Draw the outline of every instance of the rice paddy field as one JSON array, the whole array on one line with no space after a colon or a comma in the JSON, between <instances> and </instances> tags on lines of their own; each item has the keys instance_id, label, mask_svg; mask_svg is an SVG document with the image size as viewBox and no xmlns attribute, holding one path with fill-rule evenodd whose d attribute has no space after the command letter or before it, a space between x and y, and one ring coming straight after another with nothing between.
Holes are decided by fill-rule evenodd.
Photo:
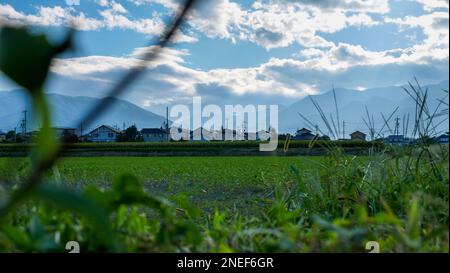
<instances>
[{"instance_id":1,"label":"rice paddy field","mask_svg":"<svg viewBox=\"0 0 450 273\"><path fill-rule=\"evenodd\" d=\"M109 187L114 179L125 173L133 174L140 180L148 193L165 196L170 199L172 195L182 194L186 195L192 203L209 212L214 212L215 208L222 210L231 210L235 208L248 215L257 214L261 207L268 204L270 189L282 181L284 183L293 183L297 179L292 170L302 170L303 174L316 175L312 170L319 170L325 161L325 157L73 157L71 158L63 158L49 174L49 180L59 180L64 183L78 187L89 185L95 185L103 187ZM22 173L26 173L28 159L14 158L0 158L0 172L2 177L7 177L11 180L21 181L23 178L20 172L11 172L8 165L21 166ZM365 160L363 157L355 160Z\"/></svg>"},{"instance_id":2,"label":"rice paddy field","mask_svg":"<svg viewBox=\"0 0 450 273\"><path fill-rule=\"evenodd\" d=\"M108 208L106 217L109 227L102 227L101 235L111 228L106 240L93 239L100 218L89 216L92 207L82 208L78 212L67 212L59 207L40 205L40 197L18 209L11 217L13 225L6 229L14 234L9 241L0 235L0 248L6 249L9 244L26 251L60 251L62 247L52 239L56 233L60 241L77 239L87 251L97 251L106 247L108 251L193 252L365 252L367 241L377 241L381 252L449 252L448 218L449 214L448 146L429 148L429 157L421 157L421 152L400 150L363 156L346 155L338 147L325 156L253 157L249 156L201 157L64 157L46 174L45 185L67 188ZM0 177L6 182L2 190L6 192L21 184L31 165L29 158L0 158ZM35 239L29 231L38 228L43 238ZM63 196L59 198L70 200L71 196Z\"/></svg>"}]
</instances>

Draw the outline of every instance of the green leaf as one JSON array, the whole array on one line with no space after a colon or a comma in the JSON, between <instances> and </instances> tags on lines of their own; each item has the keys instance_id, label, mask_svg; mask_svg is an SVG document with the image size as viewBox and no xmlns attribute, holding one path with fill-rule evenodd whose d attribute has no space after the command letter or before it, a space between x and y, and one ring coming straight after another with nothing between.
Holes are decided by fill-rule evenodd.
<instances>
[{"instance_id":1,"label":"green leaf","mask_svg":"<svg viewBox=\"0 0 450 273\"><path fill-rule=\"evenodd\" d=\"M142 183L134 176L130 174L121 174L118 178L114 180L112 188L113 203L111 205L115 207L126 204L131 205L136 204L140 204L158 210L164 217L168 215L172 211L170 203L166 199L147 195L144 190Z\"/></svg>"},{"instance_id":2,"label":"green leaf","mask_svg":"<svg viewBox=\"0 0 450 273\"><path fill-rule=\"evenodd\" d=\"M33 240L35 240L39 239L45 235L45 229L38 217L35 214L30 220L30 221L27 228L30 235Z\"/></svg>"},{"instance_id":3,"label":"green leaf","mask_svg":"<svg viewBox=\"0 0 450 273\"><path fill-rule=\"evenodd\" d=\"M22 249L26 249L25 250L29 248L31 243L31 240L28 234L23 230L18 227L16 227L9 225L5 225L1 227L0 226L0 231L12 242L17 246Z\"/></svg>"},{"instance_id":4,"label":"green leaf","mask_svg":"<svg viewBox=\"0 0 450 273\"><path fill-rule=\"evenodd\" d=\"M71 35L65 41L59 45L55 46L49 43L45 35L35 35L30 33L24 28L4 27L0 33L0 69L6 75L18 84L24 87L32 93L40 91L44 84L48 73L52 58L57 54L62 52L71 46Z\"/></svg>"},{"instance_id":5,"label":"green leaf","mask_svg":"<svg viewBox=\"0 0 450 273\"><path fill-rule=\"evenodd\" d=\"M79 213L81 216L85 217L92 226L99 241L112 250L116 249L115 239L109 221L109 217L106 210L97 202L80 194L72 189L60 187L56 187L52 185L40 185L34 193L35 197L51 203L59 209L64 209Z\"/></svg>"},{"instance_id":6,"label":"green leaf","mask_svg":"<svg viewBox=\"0 0 450 273\"><path fill-rule=\"evenodd\" d=\"M146 195L143 189L143 186L138 179L134 176L130 174L122 174L115 180L114 180L112 188L115 195L120 202L127 203L131 203L138 202L143 199Z\"/></svg>"}]
</instances>

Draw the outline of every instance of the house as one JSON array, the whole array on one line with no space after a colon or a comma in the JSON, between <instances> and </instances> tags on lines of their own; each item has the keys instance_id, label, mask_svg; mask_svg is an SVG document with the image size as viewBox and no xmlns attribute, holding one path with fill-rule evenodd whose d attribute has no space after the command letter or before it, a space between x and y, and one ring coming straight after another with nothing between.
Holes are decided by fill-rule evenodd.
<instances>
[{"instance_id":1,"label":"house","mask_svg":"<svg viewBox=\"0 0 450 273\"><path fill-rule=\"evenodd\" d=\"M158 142L169 141L170 139L169 133L165 129L161 128L143 128L141 131L141 135L144 141L147 142Z\"/></svg>"},{"instance_id":2,"label":"house","mask_svg":"<svg viewBox=\"0 0 450 273\"><path fill-rule=\"evenodd\" d=\"M58 138L60 138L64 136L76 135L76 130L75 128L65 127L53 127L52 129L55 133Z\"/></svg>"},{"instance_id":3,"label":"house","mask_svg":"<svg viewBox=\"0 0 450 273\"><path fill-rule=\"evenodd\" d=\"M105 125L101 125L101 126L93 130L89 133L87 134L85 138L87 141L96 142L115 142L117 137L117 136L121 134L121 131L111 126Z\"/></svg>"},{"instance_id":4,"label":"house","mask_svg":"<svg viewBox=\"0 0 450 273\"><path fill-rule=\"evenodd\" d=\"M385 139L388 144L397 145L401 145L406 144L407 140L403 135L390 135Z\"/></svg>"},{"instance_id":5,"label":"house","mask_svg":"<svg viewBox=\"0 0 450 273\"><path fill-rule=\"evenodd\" d=\"M441 144L448 144L449 142L449 132L446 132L446 133L439 136L435 138L435 142Z\"/></svg>"},{"instance_id":6,"label":"house","mask_svg":"<svg viewBox=\"0 0 450 273\"><path fill-rule=\"evenodd\" d=\"M350 134L351 140L358 140L365 141L366 139L366 134L363 133L359 131L356 131Z\"/></svg>"},{"instance_id":7,"label":"house","mask_svg":"<svg viewBox=\"0 0 450 273\"><path fill-rule=\"evenodd\" d=\"M205 141L216 140L220 140L221 134L220 136L220 132L210 131L204 128L199 127L193 131L191 131L190 136L191 141Z\"/></svg>"},{"instance_id":8,"label":"house","mask_svg":"<svg viewBox=\"0 0 450 273\"><path fill-rule=\"evenodd\" d=\"M258 140L258 132L246 132L244 133L245 139L246 140L250 140L250 141L254 140Z\"/></svg>"},{"instance_id":9,"label":"house","mask_svg":"<svg viewBox=\"0 0 450 273\"><path fill-rule=\"evenodd\" d=\"M270 135L271 136L269 131L263 130L259 130L261 131L256 132L256 140L258 141L262 141L260 140L266 141L270 139Z\"/></svg>"},{"instance_id":10,"label":"house","mask_svg":"<svg viewBox=\"0 0 450 273\"><path fill-rule=\"evenodd\" d=\"M311 133L311 131L305 128L301 128L303 129L298 129L294 137L292 137L292 140L310 140L314 139L315 135Z\"/></svg>"}]
</instances>

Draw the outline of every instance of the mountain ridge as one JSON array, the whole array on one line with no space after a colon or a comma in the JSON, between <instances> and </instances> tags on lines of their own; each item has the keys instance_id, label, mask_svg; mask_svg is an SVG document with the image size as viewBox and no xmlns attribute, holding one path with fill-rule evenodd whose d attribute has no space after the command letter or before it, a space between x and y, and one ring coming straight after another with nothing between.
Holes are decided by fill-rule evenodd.
<instances>
[{"instance_id":1,"label":"mountain ridge","mask_svg":"<svg viewBox=\"0 0 450 273\"><path fill-rule=\"evenodd\" d=\"M346 122L346 132L357 130L367 132L368 130L362 119L366 117L365 106L369 109L370 113L374 115L376 127L381 127L383 123L380 113L388 116L398 105L399 109L395 116L401 118L408 113L414 114L414 102L402 88L402 86L390 86L373 88L362 91L344 88L335 88L340 116L339 128L343 127L342 121ZM135 123L139 128L148 127L161 127L165 121L164 117L142 108L126 100L115 99L116 101L109 110L96 120L90 128L83 128L87 131L103 124L110 125L122 128L124 123L128 126ZM98 102L100 98L84 96L71 96L54 93L47 93L54 116L53 121L53 126L70 127L75 127L81 114L85 113ZM279 112L279 131L283 133L294 133L296 129L309 126L297 113L300 113L319 126L322 131L326 131L323 122L308 96L282 108ZM31 107L28 97L24 91L17 89L16 90L0 92L0 130L5 131L12 130L17 127L22 117L22 110L26 109L30 111ZM311 96L325 112L326 116L335 115L335 106L332 90ZM429 100L431 107L436 106L438 98L442 98L445 94L442 89L448 90L449 81L445 80L439 83L422 86L429 89ZM36 129L37 125L31 119L27 126L31 130Z\"/></svg>"},{"instance_id":2,"label":"mountain ridge","mask_svg":"<svg viewBox=\"0 0 450 273\"><path fill-rule=\"evenodd\" d=\"M116 125L121 128L125 125L129 126L133 124L137 124L141 127L160 127L166 118L144 109L128 101L115 98L115 103L102 115L96 119L89 128L83 128L86 132L102 124L111 125ZM77 127L82 115L97 104L101 99L87 96L70 96L53 93L47 93L48 99L53 114L52 125L56 127ZM24 91L18 89L5 92L0 92L0 129L4 131L11 130L15 127L19 130L18 125L23 116L22 111L24 110L31 111L31 106L29 98ZM36 130L38 126L34 120L30 119L27 123L28 130Z\"/></svg>"}]
</instances>

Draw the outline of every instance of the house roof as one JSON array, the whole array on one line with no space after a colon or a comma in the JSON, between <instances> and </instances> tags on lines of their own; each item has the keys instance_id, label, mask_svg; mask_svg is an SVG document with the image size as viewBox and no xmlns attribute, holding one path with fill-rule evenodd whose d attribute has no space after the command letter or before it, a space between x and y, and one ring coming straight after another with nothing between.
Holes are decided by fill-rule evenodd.
<instances>
[{"instance_id":1,"label":"house roof","mask_svg":"<svg viewBox=\"0 0 450 273\"><path fill-rule=\"evenodd\" d=\"M89 134L90 134L102 127L104 127L116 133L121 133L121 131L111 126L106 125L102 125L89 132Z\"/></svg>"},{"instance_id":2,"label":"house roof","mask_svg":"<svg viewBox=\"0 0 450 273\"><path fill-rule=\"evenodd\" d=\"M358 134L363 135L367 135L365 133L358 131L356 131L352 133L349 135L354 135Z\"/></svg>"},{"instance_id":3,"label":"house roof","mask_svg":"<svg viewBox=\"0 0 450 273\"><path fill-rule=\"evenodd\" d=\"M297 132L301 131L310 132L311 132L311 130L304 128L300 128L302 129L298 129Z\"/></svg>"},{"instance_id":4,"label":"house roof","mask_svg":"<svg viewBox=\"0 0 450 273\"><path fill-rule=\"evenodd\" d=\"M57 130L76 130L76 128L68 127L52 127L52 129Z\"/></svg>"},{"instance_id":5,"label":"house roof","mask_svg":"<svg viewBox=\"0 0 450 273\"><path fill-rule=\"evenodd\" d=\"M309 132L306 132L304 133L296 136L304 137L302 136L315 136L315 135Z\"/></svg>"},{"instance_id":6,"label":"house roof","mask_svg":"<svg viewBox=\"0 0 450 273\"><path fill-rule=\"evenodd\" d=\"M163 129L159 128L143 128L141 131L142 134L163 134L167 132Z\"/></svg>"}]
</instances>

